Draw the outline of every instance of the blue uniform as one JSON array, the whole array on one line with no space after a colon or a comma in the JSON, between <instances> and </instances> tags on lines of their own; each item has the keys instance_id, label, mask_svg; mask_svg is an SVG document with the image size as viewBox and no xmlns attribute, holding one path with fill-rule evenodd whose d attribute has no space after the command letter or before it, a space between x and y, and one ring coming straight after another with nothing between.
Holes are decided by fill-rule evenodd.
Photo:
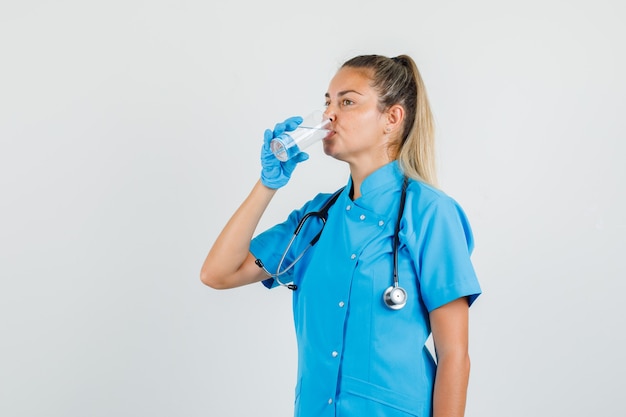
<instances>
[{"instance_id":1,"label":"blue uniform","mask_svg":"<svg viewBox=\"0 0 626 417\"><path fill-rule=\"evenodd\" d=\"M383 293L393 282L393 235L400 199L403 176L396 161L382 167L366 178L361 187L362 196L353 202L350 198L351 180L331 208L321 238L288 273L280 277L281 282L293 282L298 288L293 294L293 311L298 349L298 373L296 389L295 417L346 416L427 416L432 415L432 395L436 365L425 344L430 332L429 312L460 297L466 297L471 305L481 292L470 258L474 243L470 227L460 205L442 192L414 179L409 182L404 213L401 221L398 272L399 283L408 293L407 305L401 310L391 310L383 302ZM270 272L274 272L299 221L307 212L319 210L329 198L330 194L319 194L300 209L292 212L286 220L254 238L251 243L251 253L262 261ZM300 254L322 225L319 220L310 220L297 237L283 264L287 266ZM263 282L268 288L278 285L273 278Z\"/></svg>"}]
</instances>

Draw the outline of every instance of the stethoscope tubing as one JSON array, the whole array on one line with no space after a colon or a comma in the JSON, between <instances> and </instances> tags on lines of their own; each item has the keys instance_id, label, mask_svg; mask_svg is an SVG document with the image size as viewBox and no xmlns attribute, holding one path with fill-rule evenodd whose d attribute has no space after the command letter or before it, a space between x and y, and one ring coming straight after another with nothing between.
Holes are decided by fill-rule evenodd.
<instances>
[{"instance_id":1,"label":"stethoscope tubing","mask_svg":"<svg viewBox=\"0 0 626 417\"><path fill-rule=\"evenodd\" d=\"M336 191L320 210L306 213L299 222L286 248L283 253L279 262L275 273L273 274L268 271L260 259L256 259L255 263L271 278L272 278L280 285L295 291L298 285L292 283L286 284L281 281L280 277L292 269L295 265L304 255L320 238L326 223L329 209L337 199L343 190L343 188ZM383 297L384 302L390 309L397 310L402 308L406 305L407 294L405 290L399 286L398 262L399 240L400 224L403 216L406 200L406 194L408 186L408 178L406 175L403 180L400 203L396 223L394 227L393 246L393 285L385 290ZM311 217L318 217L322 222L322 229L318 232L304 249L300 253L288 266L281 270L284 261L293 243L303 227L305 223Z\"/></svg>"},{"instance_id":2,"label":"stethoscope tubing","mask_svg":"<svg viewBox=\"0 0 626 417\"><path fill-rule=\"evenodd\" d=\"M405 176L403 181L402 188L400 203L397 218L394 229L393 248L393 279L394 287L399 287L398 268L398 260L399 240L400 224L403 216L406 200L406 194L408 186L408 177Z\"/></svg>"},{"instance_id":3,"label":"stethoscope tubing","mask_svg":"<svg viewBox=\"0 0 626 417\"><path fill-rule=\"evenodd\" d=\"M286 248L283 252L275 273L273 274L268 271L260 259L256 259L255 263L264 270L264 271L269 277L274 279L278 284L293 290L297 290L297 285L292 283L288 284L284 283L280 280L281 276L291 270L295 265L313 245L315 245L321 236L327 220L328 211L340 195L344 188L341 188L335 192L319 211L315 211L307 213L300 220ZM290 248L306 222L311 217L318 217L322 222L322 229L318 232L304 249L300 253L288 266L281 270L282 266Z\"/></svg>"}]
</instances>

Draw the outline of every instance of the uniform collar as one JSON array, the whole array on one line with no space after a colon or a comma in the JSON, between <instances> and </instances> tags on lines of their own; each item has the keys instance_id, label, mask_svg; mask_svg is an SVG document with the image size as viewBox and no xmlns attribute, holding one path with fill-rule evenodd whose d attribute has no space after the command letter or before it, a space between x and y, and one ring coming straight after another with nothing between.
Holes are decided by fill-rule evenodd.
<instances>
[{"instance_id":1,"label":"uniform collar","mask_svg":"<svg viewBox=\"0 0 626 417\"><path fill-rule=\"evenodd\" d=\"M357 206L364 210L382 215L384 213L391 213L395 197L391 197L400 191L402 186L403 174L397 162L393 161L372 172L364 181L361 186L361 197L355 200L350 200L349 193L353 185L351 177L344 193L344 204Z\"/></svg>"},{"instance_id":2,"label":"uniform collar","mask_svg":"<svg viewBox=\"0 0 626 417\"><path fill-rule=\"evenodd\" d=\"M358 200L364 199L367 200L369 195L384 187L384 189L396 188L400 187L403 179L403 174L397 161L392 161L382 166L365 178L361 185L361 196ZM348 184L347 190L351 190L353 186L352 178L350 176Z\"/></svg>"}]
</instances>

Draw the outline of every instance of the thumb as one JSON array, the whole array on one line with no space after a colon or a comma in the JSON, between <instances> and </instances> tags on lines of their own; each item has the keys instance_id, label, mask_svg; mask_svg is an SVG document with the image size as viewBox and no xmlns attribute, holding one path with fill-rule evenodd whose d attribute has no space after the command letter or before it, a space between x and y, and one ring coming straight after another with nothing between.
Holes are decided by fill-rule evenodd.
<instances>
[{"instance_id":1,"label":"thumb","mask_svg":"<svg viewBox=\"0 0 626 417\"><path fill-rule=\"evenodd\" d=\"M295 163L297 163L305 161L309 159L309 154L305 152L300 152L300 153L296 155L291 159L293 159Z\"/></svg>"}]
</instances>

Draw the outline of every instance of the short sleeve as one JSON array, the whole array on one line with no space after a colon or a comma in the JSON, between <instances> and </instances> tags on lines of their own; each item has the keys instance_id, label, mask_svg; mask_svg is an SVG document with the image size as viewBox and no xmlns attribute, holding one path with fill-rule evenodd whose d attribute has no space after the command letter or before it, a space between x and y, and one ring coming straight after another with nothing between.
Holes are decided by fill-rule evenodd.
<instances>
[{"instance_id":1,"label":"short sleeve","mask_svg":"<svg viewBox=\"0 0 626 417\"><path fill-rule=\"evenodd\" d=\"M445 195L441 195L436 199L432 200L423 211L416 216L419 220L419 226L413 225L415 248L415 256L421 295L425 305L429 312L461 297L467 297L470 306L482 292L470 258L474 244L472 231L466 216L461 207L451 198Z\"/></svg>"},{"instance_id":2,"label":"short sleeve","mask_svg":"<svg viewBox=\"0 0 626 417\"><path fill-rule=\"evenodd\" d=\"M270 273L275 273L284 254L283 266L291 264L296 256L303 251L304 247L310 242L297 239L294 241L293 245L287 253L284 253L300 221L305 214L312 210L318 210L329 199L329 194L324 194L320 193L312 200L306 203L299 209L292 211L285 221L272 227L253 238L250 243L250 251L255 258L261 261L264 266ZM285 283L292 282L295 269L290 269L280 276L280 282ZM277 281L273 278L269 278L261 282L268 288L272 288L279 285ZM307 224L304 229L310 225Z\"/></svg>"},{"instance_id":3,"label":"short sleeve","mask_svg":"<svg viewBox=\"0 0 626 417\"><path fill-rule=\"evenodd\" d=\"M291 213L285 222L278 224L263 232L251 240L250 245L250 251L255 258L262 263L267 270L271 273L275 272L279 264L280 260L297 225L300 217L298 209ZM281 282L285 283L293 281L293 270L290 270L280 277ZM274 278L269 278L261 282L268 288L272 288L279 285ZM289 263L289 259L283 261Z\"/></svg>"}]
</instances>

